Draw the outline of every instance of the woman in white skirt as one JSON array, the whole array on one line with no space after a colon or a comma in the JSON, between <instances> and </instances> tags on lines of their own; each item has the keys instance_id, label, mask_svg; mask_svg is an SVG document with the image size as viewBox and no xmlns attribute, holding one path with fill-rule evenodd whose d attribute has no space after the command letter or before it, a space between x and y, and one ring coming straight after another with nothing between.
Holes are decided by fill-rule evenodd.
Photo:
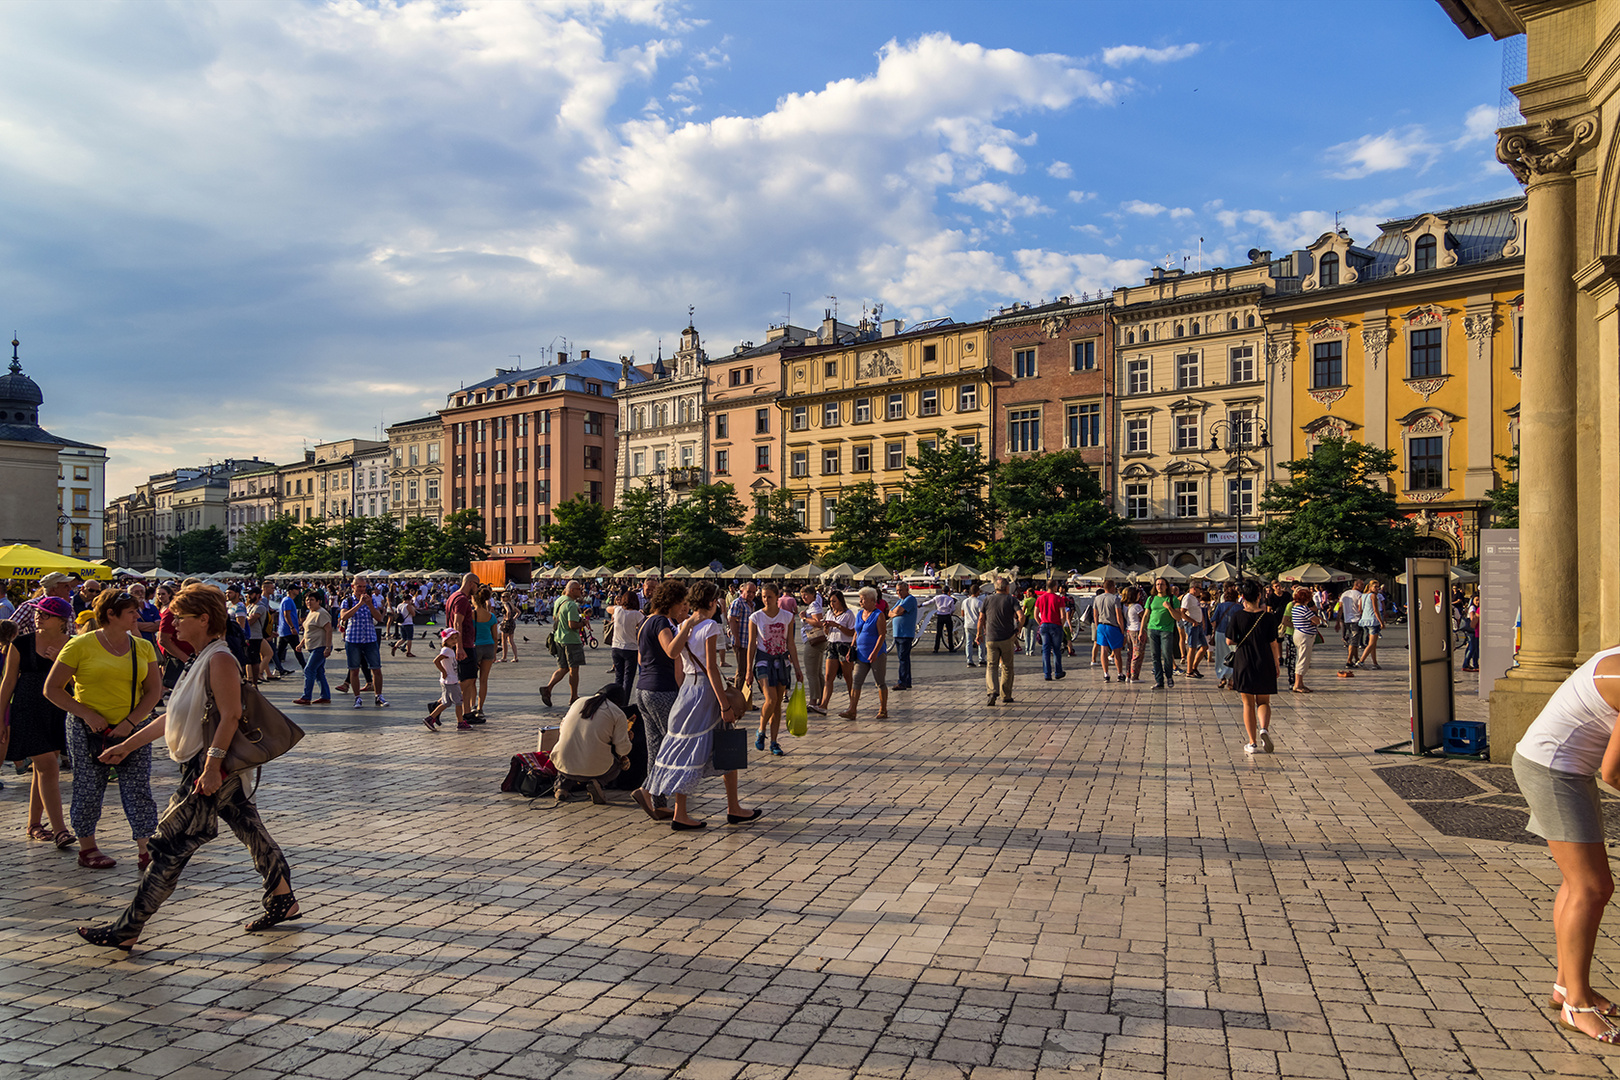
<instances>
[{"instance_id":1,"label":"woman in white skirt","mask_svg":"<svg viewBox=\"0 0 1620 1080\"><path fill-rule=\"evenodd\" d=\"M681 657L685 677L669 715L669 723L652 770L633 798L649 815L657 819L653 796L674 796L675 811L670 827L676 831L702 829L707 824L688 815L687 796L703 779L717 775L712 766L713 736L722 723L728 727L740 719L741 710L728 694L718 655L725 630L714 619L719 590L711 581L697 581L686 596L692 610L680 627L686 639ZM728 822L733 825L753 821L761 815L760 809L746 810L739 804L737 773L733 769L722 774L728 802Z\"/></svg>"},{"instance_id":2,"label":"woman in white skirt","mask_svg":"<svg viewBox=\"0 0 1620 1080\"><path fill-rule=\"evenodd\" d=\"M1531 810L1527 830L1546 839L1563 878L1554 903L1553 919L1557 948L1557 975L1550 1004L1560 1009L1559 1025L1608 1043L1620 1042L1619 1008L1592 990L1590 968L1601 919L1615 888L1606 850L1603 815L1596 776L1612 786L1620 785L1620 741L1615 723L1620 714L1620 647L1600 652L1578 668L1557 690L1517 746L1512 762L1516 781Z\"/></svg>"}]
</instances>

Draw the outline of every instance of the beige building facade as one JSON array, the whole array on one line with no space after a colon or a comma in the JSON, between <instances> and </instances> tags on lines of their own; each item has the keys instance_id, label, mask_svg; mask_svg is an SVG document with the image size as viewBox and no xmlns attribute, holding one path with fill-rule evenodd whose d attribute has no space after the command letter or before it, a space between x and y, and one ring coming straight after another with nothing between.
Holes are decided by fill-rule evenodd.
<instances>
[{"instance_id":1,"label":"beige building facade","mask_svg":"<svg viewBox=\"0 0 1620 1080\"><path fill-rule=\"evenodd\" d=\"M401 528L412 518L423 518L438 526L444 518L443 503L445 428L443 420L436 414L395 424L387 428L391 493L390 511Z\"/></svg>"},{"instance_id":2,"label":"beige building facade","mask_svg":"<svg viewBox=\"0 0 1620 1080\"><path fill-rule=\"evenodd\" d=\"M615 396L618 412L618 429L615 496L661 475L677 499L688 488L707 482L707 444L704 418L707 384L707 355L694 324L681 331L680 346L667 363L660 352L645 379L624 359Z\"/></svg>"}]
</instances>

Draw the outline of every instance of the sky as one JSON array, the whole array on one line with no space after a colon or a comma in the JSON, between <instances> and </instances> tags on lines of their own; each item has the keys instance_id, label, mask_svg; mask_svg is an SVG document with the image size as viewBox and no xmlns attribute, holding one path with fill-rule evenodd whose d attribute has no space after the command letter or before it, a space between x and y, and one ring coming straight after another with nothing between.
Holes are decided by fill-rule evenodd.
<instances>
[{"instance_id":1,"label":"sky","mask_svg":"<svg viewBox=\"0 0 1620 1080\"><path fill-rule=\"evenodd\" d=\"M717 2L236 2L7 3L0 11L0 326L21 338L23 366L44 389L43 424L53 433L108 446L110 497L156 471L235 456L290 461L319 440L376 436L385 425L433 413L457 386L564 351L647 361L676 340L690 304L711 355L763 338L773 322L815 326L834 301L844 322L881 303L886 317L978 319L1009 302L1093 293L1138 281L1155 265L1240 265L1254 246L1281 252L1308 244L1339 221L1364 243L1381 221L1521 192L1493 155L1502 84L1502 45L1464 39L1433 0L1317 3Z\"/></svg>"}]
</instances>

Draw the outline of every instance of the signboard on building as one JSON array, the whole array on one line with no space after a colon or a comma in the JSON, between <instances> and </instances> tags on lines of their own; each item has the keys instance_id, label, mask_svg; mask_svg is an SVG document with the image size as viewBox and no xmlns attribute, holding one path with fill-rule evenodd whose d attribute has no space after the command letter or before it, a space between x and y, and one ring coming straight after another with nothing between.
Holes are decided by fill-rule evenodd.
<instances>
[{"instance_id":1,"label":"signboard on building","mask_svg":"<svg viewBox=\"0 0 1620 1080\"><path fill-rule=\"evenodd\" d=\"M1480 534L1480 603L1479 696L1488 700L1495 682L1515 666L1519 635L1519 537L1517 529L1483 529Z\"/></svg>"},{"instance_id":2,"label":"signboard on building","mask_svg":"<svg viewBox=\"0 0 1620 1080\"><path fill-rule=\"evenodd\" d=\"M1206 532L1205 537L1205 544L1231 544L1235 543L1252 544L1258 543L1260 539L1259 531L1244 531L1240 542L1236 531L1225 531L1223 532Z\"/></svg>"}]
</instances>

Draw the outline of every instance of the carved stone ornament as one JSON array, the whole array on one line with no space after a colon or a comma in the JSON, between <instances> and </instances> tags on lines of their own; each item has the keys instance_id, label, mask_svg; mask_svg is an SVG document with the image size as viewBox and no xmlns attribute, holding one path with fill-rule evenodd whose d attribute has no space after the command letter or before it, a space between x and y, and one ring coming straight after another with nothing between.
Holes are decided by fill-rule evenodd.
<instances>
[{"instance_id":1,"label":"carved stone ornament","mask_svg":"<svg viewBox=\"0 0 1620 1080\"><path fill-rule=\"evenodd\" d=\"M976 344L973 340L968 340L963 343L963 352L966 354L971 354L975 352Z\"/></svg>"},{"instance_id":2,"label":"carved stone ornament","mask_svg":"<svg viewBox=\"0 0 1620 1080\"><path fill-rule=\"evenodd\" d=\"M1425 503L1439 501L1449 494L1449 489L1435 489L1407 493L1407 497L1412 501Z\"/></svg>"},{"instance_id":3,"label":"carved stone ornament","mask_svg":"<svg viewBox=\"0 0 1620 1080\"><path fill-rule=\"evenodd\" d=\"M1444 432L1444 425L1439 417L1432 415L1424 415L1415 419L1407 426L1406 431L1410 434L1439 434Z\"/></svg>"},{"instance_id":4,"label":"carved stone ornament","mask_svg":"<svg viewBox=\"0 0 1620 1080\"><path fill-rule=\"evenodd\" d=\"M1425 402L1449 380L1449 375L1436 376L1438 377L1405 380L1405 384L1412 390L1422 396Z\"/></svg>"},{"instance_id":5,"label":"carved stone ornament","mask_svg":"<svg viewBox=\"0 0 1620 1080\"><path fill-rule=\"evenodd\" d=\"M1347 325L1338 319L1320 321L1309 328L1310 336L1314 339L1346 335L1348 331Z\"/></svg>"},{"instance_id":6,"label":"carved stone ornament","mask_svg":"<svg viewBox=\"0 0 1620 1080\"><path fill-rule=\"evenodd\" d=\"M875 377L901 374L900 364L890 356L886 350L876 350L860 356L857 367L857 376L862 377Z\"/></svg>"},{"instance_id":7,"label":"carved stone ornament","mask_svg":"<svg viewBox=\"0 0 1620 1080\"><path fill-rule=\"evenodd\" d=\"M1322 389L1313 389L1308 391L1308 396L1320 404L1329 409L1348 393L1348 387L1335 387Z\"/></svg>"},{"instance_id":8,"label":"carved stone ornament","mask_svg":"<svg viewBox=\"0 0 1620 1080\"><path fill-rule=\"evenodd\" d=\"M1445 309L1432 305L1426 305L1409 311L1404 317L1406 324L1411 327L1440 326L1444 324L1446 313Z\"/></svg>"},{"instance_id":9,"label":"carved stone ornament","mask_svg":"<svg viewBox=\"0 0 1620 1080\"><path fill-rule=\"evenodd\" d=\"M1550 119L1535 123L1500 129L1496 157L1507 166L1521 183L1528 184L1538 178L1571 173L1579 154L1597 143L1599 129L1598 118L1594 113L1571 119Z\"/></svg>"},{"instance_id":10,"label":"carved stone ornament","mask_svg":"<svg viewBox=\"0 0 1620 1080\"><path fill-rule=\"evenodd\" d=\"M1473 347L1476 358L1483 356L1483 350L1494 334L1496 319L1494 314L1488 311L1464 316L1464 330Z\"/></svg>"},{"instance_id":11,"label":"carved stone ornament","mask_svg":"<svg viewBox=\"0 0 1620 1080\"><path fill-rule=\"evenodd\" d=\"M1525 245L1528 214L1528 202L1519 205L1513 212L1514 235L1504 246L1501 253L1503 257L1509 259L1523 257L1525 253Z\"/></svg>"},{"instance_id":12,"label":"carved stone ornament","mask_svg":"<svg viewBox=\"0 0 1620 1080\"><path fill-rule=\"evenodd\" d=\"M1040 325L1043 332L1049 337L1055 338L1067 328L1070 321L1068 315L1054 314L1043 319Z\"/></svg>"},{"instance_id":13,"label":"carved stone ornament","mask_svg":"<svg viewBox=\"0 0 1620 1080\"><path fill-rule=\"evenodd\" d=\"M1281 380L1286 381L1289 367L1295 352L1295 342L1291 339L1278 341L1268 341L1265 346L1265 359L1268 367L1273 366L1278 366Z\"/></svg>"},{"instance_id":14,"label":"carved stone ornament","mask_svg":"<svg viewBox=\"0 0 1620 1080\"><path fill-rule=\"evenodd\" d=\"M1318 439L1330 436L1342 438L1348 438L1350 434L1350 428L1345 422L1336 418L1326 417L1304 426L1302 430L1306 431L1310 435Z\"/></svg>"},{"instance_id":15,"label":"carved stone ornament","mask_svg":"<svg viewBox=\"0 0 1620 1080\"><path fill-rule=\"evenodd\" d=\"M806 379L806 371L804 367L801 366L794 369L794 383L803 383Z\"/></svg>"},{"instance_id":16,"label":"carved stone ornament","mask_svg":"<svg viewBox=\"0 0 1620 1080\"><path fill-rule=\"evenodd\" d=\"M1371 358L1375 371L1379 366L1380 362L1393 335L1391 330L1384 328L1371 328L1363 330L1362 337L1365 350Z\"/></svg>"}]
</instances>

